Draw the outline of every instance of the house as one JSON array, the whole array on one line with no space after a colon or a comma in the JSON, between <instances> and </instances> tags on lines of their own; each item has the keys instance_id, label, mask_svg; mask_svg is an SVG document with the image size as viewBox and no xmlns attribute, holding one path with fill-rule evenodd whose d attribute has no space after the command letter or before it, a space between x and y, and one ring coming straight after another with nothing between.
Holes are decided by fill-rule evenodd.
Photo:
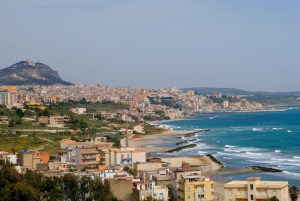
<instances>
[{"instance_id":1,"label":"house","mask_svg":"<svg viewBox=\"0 0 300 201\"><path fill-rule=\"evenodd\" d=\"M251 177L244 181L232 181L228 183L224 184L225 201L232 201L243 200L256 201L254 200L263 201L267 201L269 197L270 198L274 196L275 196L281 201L289 201L288 182L286 181L262 181L261 182L260 177Z\"/></svg>"},{"instance_id":2,"label":"house","mask_svg":"<svg viewBox=\"0 0 300 201\"><path fill-rule=\"evenodd\" d=\"M137 125L133 127L133 130L139 133L145 133L144 128L145 127L141 125Z\"/></svg>"},{"instance_id":3,"label":"house","mask_svg":"<svg viewBox=\"0 0 300 201\"><path fill-rule=\"evenodd\" d=\"M40 116L38 119L39 123L48 124L49 124L49 120L50 121L48 116Z\"/></svg>"},{"instance_id":4,"label":"house","mask_svg":"<svg viewBox=\"0 0 300 201\"><path fill-rule=\"evenodd\" d=\"M70 110L74 113L79 114L86 114L86 108L71 108Z\"/></svg>"},{"instance_id":5,"label":"house","mask_svg":"<svg viewBox=\"0 0 300 201\"><path fill-rule=\"evenodd\" d=\"M106 179L105 182L109 183L110 188L114 196L124 201L130 201L134 200L133 197L133 189L132 178L129 178L125 175L115 175L114 178Z\"/></svg>"},{"instance_id":6,"label":"house","mask_svg":"<svg viewBox=\"0 0 300 201\"><path fill-rule=\"evenodd\" d=\"M9 120L8 116L0 116L0 124L9 124Z\"/></svg>"},{"instance_id":7,"label":"house","mask_svg":"<svg viewBox=\"0 0 300 201\"><path fill-rule=\"evenodd\" d=\"M49 124L53 126L63 126L64 124L64 116L56 115L50 115L49 120Z\"/></svg>"},{"instance_id":8,"label":"house","mask_svg":"<svg viewBox=\"0 0 300 201\"><path fill-rule=\"evenodd\" d=\"M138 177L140 176L139 173L140 170L149 169L155 169L164 167L162 165L162 163L157 163L153 162L155 163L149 162L143 162L139 161L134 163L133 164L133 168L134 174L138 176ZM141 179L143 179L142 177Z\"/></svg>"}]
</instances>

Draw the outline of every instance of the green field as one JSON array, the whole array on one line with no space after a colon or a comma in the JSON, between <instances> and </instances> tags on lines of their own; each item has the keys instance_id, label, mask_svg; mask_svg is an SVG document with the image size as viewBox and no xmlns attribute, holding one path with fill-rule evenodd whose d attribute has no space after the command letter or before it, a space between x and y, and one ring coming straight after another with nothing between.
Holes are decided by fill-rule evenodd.
<instances>
[{"instance_id":1,"label":"green field","mask_svg":"<svg viewBox=\"0 0 300 201\"><path fill-rule=\"evenodd\" d=\"M44 140L30 136L28 137L1 137L0 140L0 150L5 151L10 151L14 148L16 151L26 149L28 149L41 146L48 144L48 142Z\"/></svg>"}]
</instances>

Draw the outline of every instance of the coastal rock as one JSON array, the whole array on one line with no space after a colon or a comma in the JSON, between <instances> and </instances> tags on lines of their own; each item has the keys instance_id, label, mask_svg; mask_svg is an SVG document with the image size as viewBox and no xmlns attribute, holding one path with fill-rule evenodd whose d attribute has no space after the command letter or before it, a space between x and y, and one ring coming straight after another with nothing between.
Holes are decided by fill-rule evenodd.
<instances>
[{"instance_id":1,"label":"coastal rock","mask_svg":"<svg viewBox=\"0 0 300 201\"><path fill-rule=\"evenodd\" d=\"M191 137L195 136L197 132L191 132L193 133L188 133L183 136L185 137Z\"/></svg>"},{"instance_id":2,"label":"coastal rock","mask_svg":"<svg viewBox=\"0 0 300 201\"><path fill-rule=\"evenodd\" d=\"M262 107L262 104L257 102L245 100L242 100L239 102L230 103L231 108L232 107L239 108L243 107L244 108L257 108Z\"/></svg>"},{"instance_id":3,"label":"coastal rock","mask_svg":"<svg viewBox=\"0 0 300 201\"><path fill-rule=\"evenodd\" d=\"M197 140L198 139L190 139L192 140L188 140L176 143L176 145L188 144L189 142L193 142Z\"/></svg>"},{"instance_id":4,"label":"coastal rock","mask_svg":"<svg viewBox=\"0 0 300 201\"><path fill-rule=\"evenodd\" d=\"M223 163L215 157L214 156L210 154L206 154L205 156L209 157L212 161L220 165L222 168L225 167Z\"/></svg>"},{"instance_id":5,"label":"coastal rock","mask_svg":"<svg viewBox=\"0 0 300 201\"><path fill-rule=\"evenodd\" d=\"M188 145L180 147L173 149L171 149L167 151L169 153L182 151L182 150L196 147L198 145L194 144L189 144L191 145Z\"/></svg>"},{"instance_id":6,"label":"coastal rock","mask_svg":"<svg viewBox=\"0 0 300 201\"><path fill-rule=\"evenodd\" d=\"M258 170L268 172L282 172L282 170L278 169L265 167L261 166L248 166L245 168L249 169Z\"/></svg>"}]
</instances>

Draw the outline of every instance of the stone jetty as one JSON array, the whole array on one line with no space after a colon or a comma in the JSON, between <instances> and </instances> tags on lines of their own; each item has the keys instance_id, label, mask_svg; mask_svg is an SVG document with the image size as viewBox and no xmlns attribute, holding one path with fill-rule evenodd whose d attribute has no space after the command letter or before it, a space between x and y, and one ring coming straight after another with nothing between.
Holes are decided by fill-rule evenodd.
<instances>
[{"instance_id":1,"label":"stone jetty","mask_svg":"<svg viewBox=\"0 0 300 201\"><path fill-rule=\"evenodd\" d=\"M209 157L212 161L220 165L222 168L225 167L223 163L215 157L214 156L210 154L206 154L205 156Z\"/></svg>"},{"instance_id":2,"label":"stone jetty","mask_svg":"<svg viewBox=\"0 0 300 201\"><path fill-rule=\"evenodd\" d=\"M249 169L258 170L268 172L282 172L282 170L273 168L266 167L260 166L248 166L245 168Z\"/></svg>"},{"instance_id":3,"label":"stone jetty","mask_svg":"<svg viewBox=\"0 0 300 201\"><path fill-rule=\"evenodd\" d=\"M172 153L173 152L177 152L181 151L185 149L193 148L197 146L197 144L190 144L185 146L184 146L172 149L171 149L166 152Z\"/></svg>"},{"instance_id":4,"label":"stone jetty","mask_svg":"<svg viewBox=\"0 0 300 201\"><path fill-rule=\"evenodd\" d=\"M188 140L176 143L176 145L188 144L189 142L193 142L197 140L198 139L190 139L192 140Z\"/></svg>"}]
</instances>

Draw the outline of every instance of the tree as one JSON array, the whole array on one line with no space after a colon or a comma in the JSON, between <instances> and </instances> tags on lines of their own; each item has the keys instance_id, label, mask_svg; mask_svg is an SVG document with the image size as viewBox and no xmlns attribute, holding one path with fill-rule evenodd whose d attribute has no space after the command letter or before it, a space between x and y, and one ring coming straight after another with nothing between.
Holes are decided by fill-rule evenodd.
<instances>
[{"instance_id":1,"label":"tree","mask_svg":"<svg viewBox=\"0 0 300 201\"><path fill-rule=\"evenodd\" d=\"M90 177L84 176L83 176L80 181L79 183L80 189L79 191L81 200L84 201L85 201L87 196L89 197L91 196L92 186L93 181L92 181Z\"/></svg>"},{"instance_id":2,"label":"tree","mask_svg":"<svg viewBox=\"0 0 300 201\"><path fill-rule=\"evenodd\" d=\"M289 192L291 199L291 201L296 201L298 198L299 191L298 187L294 186L293 186L289 188Z\"/></svg>"},{"instance_id":3,"label":"tree","mask_svg":"<svg viewBox=\"0 0 300 201\"><path fill-rule=\"evenodd\" d=\"M22 109L18 108L16 110L16 114L20 117L24 117L24 111L23 113Z\"/></svg>"},{"instance_id":4,"label":"tree","mask_svg":"<svg viewBox=\"0 0 300 201\"><path fill-rule=\"evenodd\" d=\"M72 200L79 200L79 187L78 183L77 178L74 174L68 173L69 174L65 174L63 178L64 190L66 197Z\"/></svg>"},{"instance_id":5,"label":"tree","mask_svg":"<svg viewBox=\"0 0 300 201\"><path fill-rule=\"evenodd\" d=\"M51 201L63 200L63 194L62 183L62 179L59 177L53 176L55 177L46 177L44 183L44 184L42 187L42 191L44 192L44 196L43 196L46 200Z\"/></svg>"},{"instance_id":6,"label":"tree","mask_svg":"<svg viewBox=\"0 0 300 201\"><path fill-rule=\"evenodd\" d=\"M14 127L15 123L13 120L9 120L8 128L9 127Z\"/></svg>"},{"instance_id":7,"label":"tree","mask_svg":"<svg viewBox=\"0 0 300 201\"><path fill-rule=\"evenodd\" d=\"M270 198L269 197L268 201L279 201L279 199L275 196L274 196Z\"/></svg>"},{"instance_id":8,"label":"tree","mask_svg":"<svg viewBox=\"0 0 300 201\"><path fill-rule=\"evenodd\" d=\"M21 201L19 200L26 201L40 201L39 196L37 192L33 187L29 185L25 182L19 182L15 184L14 184L12 189L11 192L11 198L8 200L15 201Z\"/></svg>"}]
</instances>

